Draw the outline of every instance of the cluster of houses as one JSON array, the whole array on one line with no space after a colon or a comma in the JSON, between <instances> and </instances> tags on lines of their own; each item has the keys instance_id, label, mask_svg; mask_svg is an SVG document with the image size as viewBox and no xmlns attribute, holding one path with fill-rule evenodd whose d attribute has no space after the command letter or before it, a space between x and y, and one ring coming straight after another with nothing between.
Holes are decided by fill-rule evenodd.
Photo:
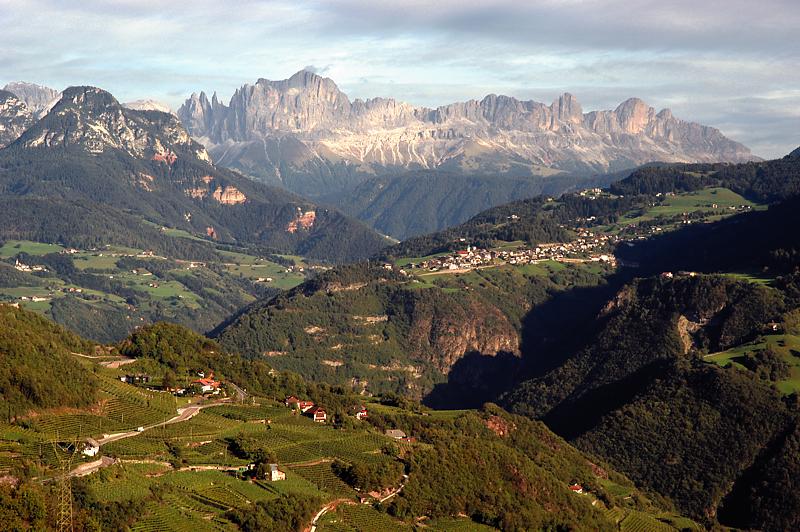
<instances>
[{"instance_id":1,"label":"cluster of houses","mask_svg":"<svg viewBox=\"0 0 800 532\"><path fill-rule=\"evenodd\" d=\"M325 423L327 420L327 413L325 409L315 404L311 401L306 400L302 400L293 395L286 397L284 403L286 407L297 409L300 413L309 417L314 421L320 423ZM368 416L368 412L365 406L359 405L353 408L353 416L359 420L365 420Z\"/></svg>"},{"instance_id":2,"label":"cluster of houses","mask_svg":"<svg viewBox=\"0 0 800 532\"><path fill-rule=\"evenodd\" d=\"M302 400L293 395L286 398L284 402L285 406L299 410L302 414L311 418L314 422L323 423L327 422L327 413L324 408L314 404L312 401Z\"/></svg>"},{"instance_id":3,"label":"cluster of houses","mask_svg":"<svg viewBox=\"0 0 800 532\"><path fill-rule=\"evenodd\" d=\"M190 388L194 387L199 390L202 395L216 395L220 393L222 389L222 382L214 378L212 371L207 378L204 372L200 372L197 379L191 382L189 387L183 388L170 388L166 390L176 395L185 395ZM151 381L150 375L142 373L128 374L119 377L119 380L126 383L136 385L148 385Z\"/></svg>"},{"instance_id":4,"label":"cluster of houses","mask_svg":"<svg viewBox=\"0 0 800 532\"><path fill-rule=\"evenodd\" d=\"M543 243L533 248L499 249L486 249L467 246L466 250L459 250L450 255L433 258L411 266L420 269L425 269L431 272L453 270L463 271L481 267L509 264L516 265L534 264L547 260L570 262L576 261L587 262L601 262L614 263L616 258L610 253L596 253L600 250L608 249L615 237L607 235L596 235L589 231L581 231L575 240L565 243Z\"/></svg>"},{"instance_id":5,"label":"cluster of houses","mask_svg":"<svg viewBox=\"0 0 800 532\"><path fill-rule=\"evenodd\" d=\"M46 272L49 270L45 267L40 265L28 265L23 263L16 258L14 268L19 271L26 272Z\"/></svg>"},{"instance_id":6,"label":"cluster of houses","mask_svg":"<svg viewBox=\"0 0 800 532\"><path fill-rule=\"evenodd\" d=\"M219 394L221 390L222 382L215 379L212 371L207 378L204 373L197 374L200 378L193 380L191 384L198 387L203 395L210 394L214 395Z\"/></svg>"}]
</instances>

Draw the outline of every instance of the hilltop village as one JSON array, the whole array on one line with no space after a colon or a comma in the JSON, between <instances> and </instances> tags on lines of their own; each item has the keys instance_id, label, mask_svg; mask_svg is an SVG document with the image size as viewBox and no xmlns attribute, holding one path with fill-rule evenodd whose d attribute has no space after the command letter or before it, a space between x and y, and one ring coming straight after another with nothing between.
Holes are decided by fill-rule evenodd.
<instances>
[{"instance_id":1,"label":"hilltop village","mask_svg":"<svg viewBox=\"0 0 800 532\"><path fill-rule=\"evenodd\" d=\"M597 234L587 230L582 230L574 241L563 243L545 243L532 247L484 249L468 245L466 249L457 251L451 254L428 259L418 263L409 265L410 268L432 272L447 271L465 271L473 269L498 266L506 264L515 265L535 264L550 260L562 262L601 262L614 265L616 260L611 250L613 245L619 242L619 238L613 235Z\"/></svg>"}]
</instances>

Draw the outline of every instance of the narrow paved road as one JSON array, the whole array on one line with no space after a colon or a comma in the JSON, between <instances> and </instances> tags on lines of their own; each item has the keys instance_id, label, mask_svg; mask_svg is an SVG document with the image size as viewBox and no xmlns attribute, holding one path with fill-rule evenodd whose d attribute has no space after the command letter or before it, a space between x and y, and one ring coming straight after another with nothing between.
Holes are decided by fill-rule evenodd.
<instances>
[{"instance_id":1,"label":"narrow paved road","mask_svg":"<svg viewBox=\"0 0 800 532\"><path fill-rule=\"evenodd\" d=\"M163 422L145 426L141 432L136 430L122 433L111 434L97 440L101 447L112 442L135 436L152 429L176 423L187 421L199 413L202 409L210 407L217 406L228 403L230 399L225 399L211 403L192 405L178 409L175 416Z\"/></svg>"},{"instance_id":2,"label":"narrow paved road","mask_svg":"<svg viewBox=\"0 0 800 532\"><path fill-rule=\"evenodd\" d=\"M355 504L354 502L348 499L338 499L325 504L318 512L314 517L311 522L310 526L305 530L308 532L315 532L319 521L327 512L333 510L340 504Z\"/></svg>"},{"instance_id":3,"label":"narrow paved road","mask_svg":"<svg viewBox=\"0 0 800 532\"><path fill-rule=\"evenodd\" d=\"M202 409L229 403L229 398L205 404L191 405L177 410L177 415L165 421L143 427L142 431L137 430L121 433L111 434L96 440L101 447L110 443L131 437L137 436L151 429L163 426L186 421L198 414ZM81 464L71 471L68 476L82 476L90 474L100 469L113 465L117 461L113 458L104 456L97 461Z\"/></svg>"},{"instance_id":4,"label":"narrow paved road","mask_svg":"<svg viewBox=\"0 0 800 532\"><path fill-rule=\"evenodd\" d=\"M312 520L310 526L304 530L307 532L316 532L319 521L327 512L334 510L341 504L356 504L355 502L349 499L337 499L325 504L317 513ZM408 480L408 475L404 474L402 483L399 487L383 498L379 499L381 503L397 495L404 487Z\"/></svg>"},{"instance_id":5,"label":"narrow paved road","mask_svg":"<svg viewBox=\"0 0 800 532\"><path fill-rule=\"evenodd\" d=\"M114 458L103 456L97 461L81 464L71 471L67 476L74 477L79 477L88 475L102 468L112 465L117 462Z\"/></svg>"},{"instance_id":6,"label":"narrow paved road","mask_svg":"<svg viewBox=\"0 0 800 532\"><path fill-rule=\"evenodd\" d=\"M404 474L403 475L403 480L400 486L395 490L386 496L378 500L381 504L382 503L398 494L404 487L408 480L408 475Z\"/></svg>"}]
</instances>

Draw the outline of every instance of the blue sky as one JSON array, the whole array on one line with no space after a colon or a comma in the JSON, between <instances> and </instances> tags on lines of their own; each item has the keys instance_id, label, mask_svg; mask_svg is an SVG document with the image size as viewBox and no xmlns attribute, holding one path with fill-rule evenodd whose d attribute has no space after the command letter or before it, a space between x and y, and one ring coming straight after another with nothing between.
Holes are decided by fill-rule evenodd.
<instances>
[{"instance_id":1,"label":"blue sky","mask_svg":"<svg viewBox=\"0 0 800 532\"><path fill-rule=\"evenodd\" d=\"M320 1L294 0L222 2L218 0L169 1L137 0L110 1L0 0L0 84L19 79L60 88L83 83L106 88L122 101L153 97L175 108L193 91L215 91L226 102L236 87L259 78L282 79L307 66L333 79L351 98L389 96L420 105L434 106L496 93L549 102L565 91L573 92L586 110L612 108L627 97L638 96L657 108L669 107L681 118L712 125L766 157L781 156L800 144L800 1L796 0L646 0L432 1L334 0Z\"/></svg>"}]
</instances>

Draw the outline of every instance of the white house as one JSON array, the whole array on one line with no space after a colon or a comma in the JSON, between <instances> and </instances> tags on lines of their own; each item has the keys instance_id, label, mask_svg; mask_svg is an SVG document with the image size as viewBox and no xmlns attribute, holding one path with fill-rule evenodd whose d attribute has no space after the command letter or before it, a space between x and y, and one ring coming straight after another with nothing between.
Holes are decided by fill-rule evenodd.
<instances>
[{"instance_id":1,"label":"white house","mask_svg":"<svg viewBox=\"0 0 800 532\"><path fill-rule=\"evenodd\" d=\"M87 438L84 443L82 453L87 456L92 457L96 456L99 452L100 446L98 442L92 438Z\"/></svg>"},{"instance_id":2,"label":"white house","mask_svg":"<svg viewBox=\"0 0 800 532\"><path fill-rule=\"evenodd\" d=\"M269 464L270 469L269 474L269 480L273 482L277 481L286 480L286 475L283 471L279 470L277 464Z\"/></svg>"}]
</instances>

